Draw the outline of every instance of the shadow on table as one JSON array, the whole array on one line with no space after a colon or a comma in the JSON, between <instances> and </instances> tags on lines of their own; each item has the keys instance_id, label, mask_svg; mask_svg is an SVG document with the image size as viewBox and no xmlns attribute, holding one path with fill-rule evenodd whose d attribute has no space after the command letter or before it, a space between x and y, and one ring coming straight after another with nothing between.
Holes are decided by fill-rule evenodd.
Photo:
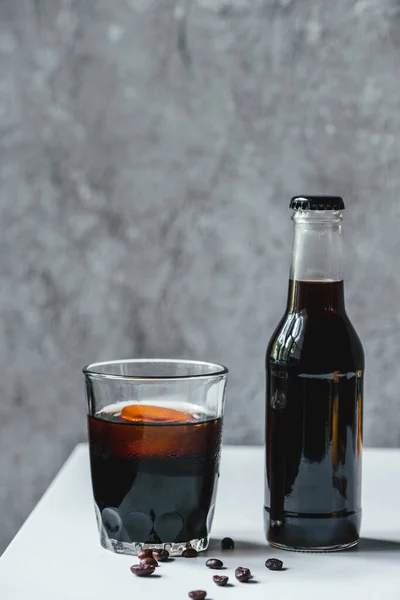
<instances>
[{"instance_id":1,"label":"shadow on table","mask_svg":"<svg viewBox=\"0 0 400 600\"><path fill-rule=\"evenodd\" d=\"M400 541L392 540L386 540L370 538L361 538L357 546L350 550L350 552L358 552L356 553L365 552L400 552Z\"/></svg>"},{"instance_id":2,"label":"shadow on table","mask_svg":"<svg viewBox=\"0 0 400 600\"><path fill-rule=\"evenodd\" d=\"M360 539L358 546L344 552L348 553L388 552L400 552L400 541L377 539L364 537ZM263 543L235 539L235 551L243 554L256 555L258 554L263 555L271 549L267 542ZM206 554L211 554L221 552L220 544L220 540L211 538L209 547ZM223 552L228 556L233 551L227 550Z\"/></svg>"}]
</instances>

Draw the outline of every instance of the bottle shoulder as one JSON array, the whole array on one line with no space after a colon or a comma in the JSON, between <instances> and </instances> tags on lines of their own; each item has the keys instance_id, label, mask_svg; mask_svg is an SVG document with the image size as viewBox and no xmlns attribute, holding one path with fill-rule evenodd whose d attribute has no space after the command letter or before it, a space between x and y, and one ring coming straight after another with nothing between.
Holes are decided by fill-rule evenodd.
<instances>
[{"instance_id":1,"label":"bottle shoulder","mask_svg":"<svg viewBox=\"0 0 400 600\"><path fill-rule=\"evenodd\" d=\"M267 362L301 364L311 372L330 370L341 370L364 369L364 354L361 342L349 318L346 313L322 313L318 315L309 316L306 311L292 312L287 311L284 315L271 338L267 350Z\"/></svg>"}]
</instances>

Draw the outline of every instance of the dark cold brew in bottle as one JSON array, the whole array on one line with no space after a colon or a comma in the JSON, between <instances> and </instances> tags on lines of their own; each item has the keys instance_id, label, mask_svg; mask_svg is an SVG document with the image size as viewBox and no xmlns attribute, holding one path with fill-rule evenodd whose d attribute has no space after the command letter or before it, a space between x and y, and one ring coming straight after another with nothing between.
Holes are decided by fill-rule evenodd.
<instances>
[{"instance_id":1,"label":"dark cold brew in bottle","mask_svg":"<svg viewBox=\"0 0 400 600\"><path fill-rule=\"evenodd\" d=\"M289 282L287 309L268 346L266 357L266 471L265 526L268 541L274 546L284 549L310 551L330 551L348 548L356 544L359 538L361 515L361 468L364 356L362 345L345 309L343 277L341 262L341 227L344 204L340 197L294 197L291 202L295 227L292 265Z\"/></svg>"}]
</instances>

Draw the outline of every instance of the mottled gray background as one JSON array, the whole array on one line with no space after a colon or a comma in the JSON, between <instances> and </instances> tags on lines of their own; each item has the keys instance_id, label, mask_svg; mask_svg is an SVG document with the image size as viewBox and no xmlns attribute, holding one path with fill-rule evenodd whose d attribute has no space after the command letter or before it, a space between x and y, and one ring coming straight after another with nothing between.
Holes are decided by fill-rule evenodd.
<instances>
[{"instance_id":1,"label":"mottled gray background","mask_svg":"<svg viewBox=\"0 0 400 600\"><path fill-rule=\"evenodd\" d=\"M0 551L13 535L76 443L86 437L81 365L95 360L133 356L201 357L226 363L231 369L225 440L240 443L263 442L263 357L266 343L284 307L292 236L288 200L294 193L336 193L347 198L347 298L349 311L363 341L367 356L365 440L368 445L400 446L399 298L400 214L399 138L400 134L400 0L177 0L0 0L0 162L1 276Z\"/></svg>"}]
</instances>

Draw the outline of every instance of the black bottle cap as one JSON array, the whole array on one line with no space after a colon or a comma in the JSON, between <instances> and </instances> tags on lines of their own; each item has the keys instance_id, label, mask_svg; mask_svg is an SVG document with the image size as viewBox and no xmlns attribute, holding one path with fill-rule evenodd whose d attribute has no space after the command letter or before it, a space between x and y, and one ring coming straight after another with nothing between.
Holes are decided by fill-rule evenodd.
<instances>
[{"instance_id":1,"label":"black bottle cap","mask_svg":"<svg viewBox=\"0 0 400 600\"><path fill-rule=\"evenodd\" d=\"M328 210L339 211L345 209L344 201L341 197L335 196L296 196L291 199L290 208L294 210Z\"/></svg>"}]
</instances>

